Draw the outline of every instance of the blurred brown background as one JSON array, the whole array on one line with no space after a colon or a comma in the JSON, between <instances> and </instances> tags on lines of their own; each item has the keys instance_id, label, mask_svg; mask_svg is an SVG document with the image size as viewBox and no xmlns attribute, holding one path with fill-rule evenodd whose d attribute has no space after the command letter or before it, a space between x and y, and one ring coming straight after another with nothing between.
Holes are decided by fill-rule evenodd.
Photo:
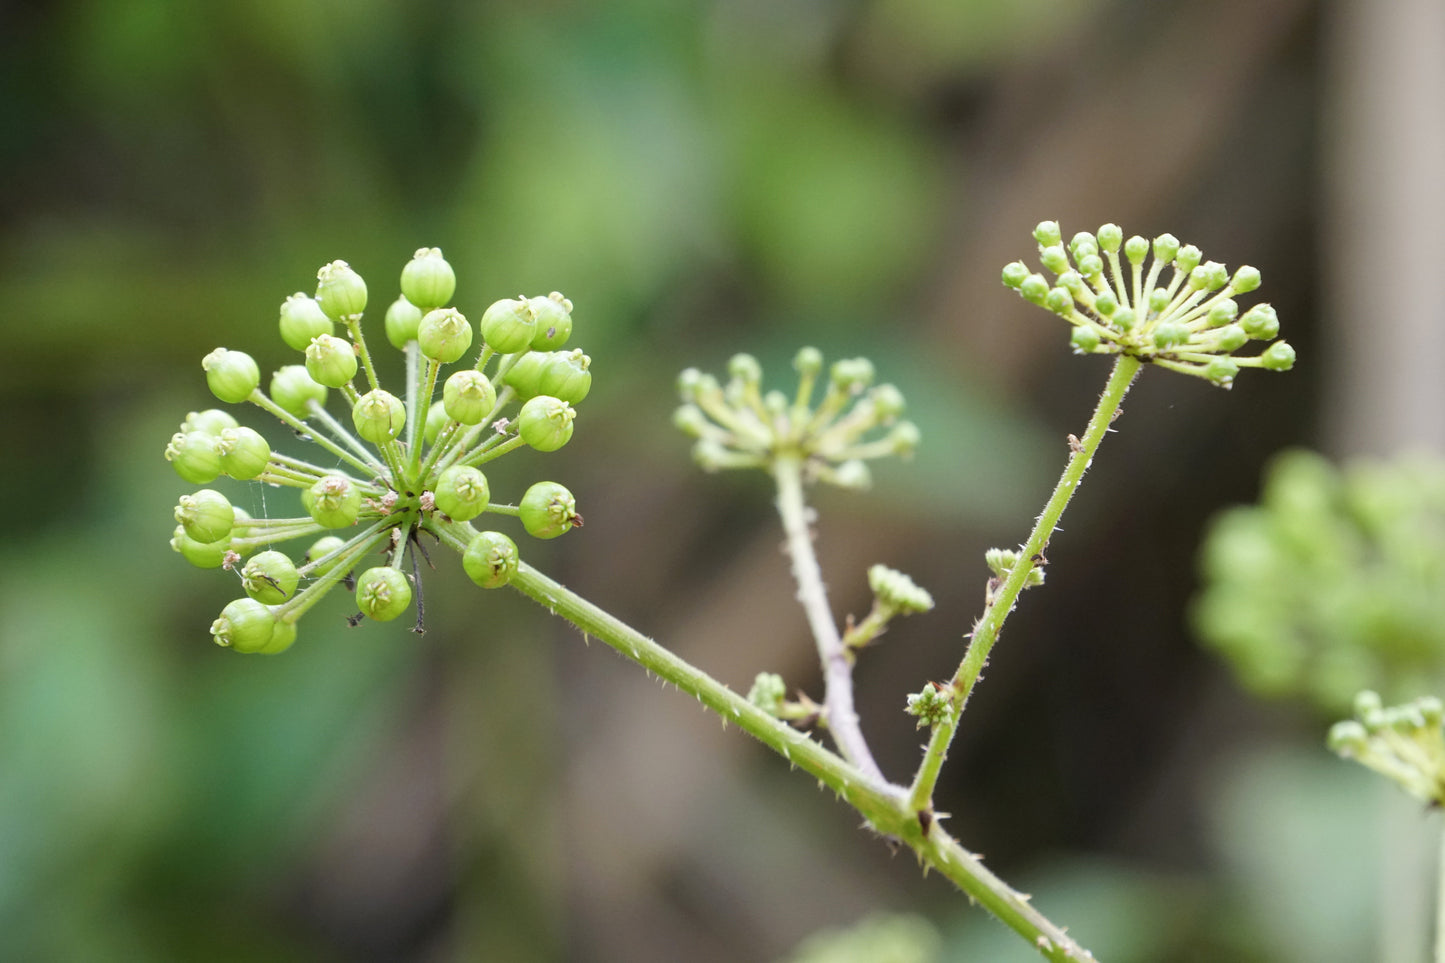
<instances>
[{"instance_id":1,"label":"blurred brown background","mask_svg":"<svg viewBox=\"0 0 1445 963\"><path fill-rule=\"evenodd\" d=\"M949 961L1037 958L948 887L857 829L857 817L755 744L509 593L479 593L451 563L427 581L429 633L346 624L339 599L311 614L287 656L244 659L210 645L205 628L236 591L223 574L190 569L166 545L180 482L160 453L186 411L211 405L197 361L216 344L251 351L266 370L293 360L275 334L276 307L329 259L348 259L384 306L413 248L440 245L458 270L458 306L472 314L497 297L561 289L577 304L574 342L591 353L596 384L566 450L508 460L499 493L547 474L575 490L588 525L557 543L523 545L530 560L743 691L761 668L821 694L763 477L701 475L669 421L676 371L752 350L777 381L800 344L869 357L907 396L925 444L911 466L882 466L870 495L818 492L820 551L838 615L867 608L866 566L878 560L908 571L940 601L935 613L899 624L858 667L860 708L885 772L906 780L921 743L903 696L952 670L982 598L985 548L1022 541L1106 375L1107 361L1070 357L1063 327L998 284L1004 262L1033 255L1032 225L1056 217L1068 234L1111 220L1147 237L1168 230L1230 265L1255 264L1302 360L1292 374L1244 376L1231 393L1147 371L1050 551L1049 586L1025 596L970 711L939 791L954 832L1107 961L1418 961L1430 893L1411 861L1422 817L1322 751L1323 718L1302 707L1253 703L1190 638L1185 617L1201 526L1220 505L1252 499L1263 460L1286 443L1376 453L1445 441L1445 300L1435 294L1445 198L1445 12L1438 1L933 0L544 3L97 0L0 6L0 307L6 539L0 565L0 958L20 960L782 960L805 935L885 909L924 913L941 932Z\"/></svg>"}]
</instances>

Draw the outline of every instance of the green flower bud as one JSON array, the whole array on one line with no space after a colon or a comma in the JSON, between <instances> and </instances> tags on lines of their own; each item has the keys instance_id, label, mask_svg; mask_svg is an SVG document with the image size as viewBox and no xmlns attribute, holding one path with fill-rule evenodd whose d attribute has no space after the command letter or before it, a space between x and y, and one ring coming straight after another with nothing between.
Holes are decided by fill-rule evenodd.
<instances>
[{"instance_id":1,"label":"green flower bud","mask_svg":"<svg viewBox=\"0 0 1445 963\"><path fill-rule=\"evenodd\" d=\"M566 533L575 525L581 525L581 518L576 512L575 499L568 489L555 482L545 481L533 484L524 495L519 505L519 515L528 534L540 539L551 539Z\"/></svg>"},{"instance_id":2,"label":"green flower bud","mask_svg":"<svg viewBox=\"0 0 1445 963\"><path fill-rule=\"evenodd\" d=\"M352 410L353 423L359 436L363 439L375 443L379 443L397 437L406 423L405 406L399 398L382 389L375 389L359 397Z\"/></svg>"},{"instance_id":3,"label":"green flower bud","mask_svg":"<svg viewBox=\"0 0 1445 963\"><path fill-rule=\"evenodd\" d=\"M419 326L423 316L423 311L404 297L400 296L388 307L385 317L385 329L388 340L398 350L404 349L407 343L416 339Z\"/></svg>"},{"instance_id":4,"label":"green flower bud","mask_svg":"<svg viewBox=\"0 0 1445 963\"><path fill-rule=\"evenodd\" d=\"M1153 331L1153 342L1156 348L1167 349L1185 344L1189 337L1189 331L1186 325L1176 321L1167 321L1160 323Z\"/></svg>"},{"instance_id":5,"label":"green flower bud","mask_svg":"<svg viewBox=\"0 0 1445 963\"><path fill-rule=\"evenodd\" d=\"M779 674L765 672L758 672L747 696L748 702L776 718L781 716L786 698L786 684Z\"/></svg>"},{"instance_id":6,"label":"green flower bud","mask_svg":"<svg viewBox=\"0 0 1445 963\"><path fill-rule=\"evenodd\" d=\"M1214 346L1216 350L1228 353L1232 352L1243 346L1249 339L1247 333L1238 324L1230 324L1217 330L1214 336Z\"/></svg>"},{"instance_id":7,"label":"green flower bud","mask_svg":"<svg viewBox=\"0 0 1445 963\"><path fill-rule=\"evenodd\" d=\"M553 352L546 356L539 375L538 393L555 397L574 405L580 403L590 391L592 380L590 369L590 357L580 350Z\"/></svg>"},{"instance_id":8,"label":"green flower bud","mask_svg":"<svg viewBox=\"0 0 1445 963\"><path fill-rule=\"evenodd\" d=\"M313 400L324 407L329 389L313 380L305 365L287 365L279 369L273 374L269 388L271 399L285 411L297 418L307 418L310 414L308 403Z\"/></svg>"},{"instance_id":9,"label":"green flower bud","mask_svg":"<svg viewBox=\"0 0 1445 963\"><path fill-rule=\"evenodd\" d=\"M1292 346L1284 341L1277 341L1270 345L1261 355L1262 363L1266 369L1276 371L1286 371L1292 368L1296 359L1296 353Z\"/></svg>"},{"instance_id":10,"label":"green flower bud","mask_svg":"<svg viewBox=\"0 0 1445 963\"><path fill-rule=\"evenodd\" d=\"M182 433L199 432L216 437L227 428L236 428L240 423L228 413L220 409L209 409L199 412L189 412L180 429Z\"/></svg>"},{"instance_id":11,"label":"green flower bud","mask_svg":"<svg viewBox=\"0 0 1445 963\"><path fill-rule=\"evenodd\" d=\"M1080 325L1073 328L1070 337L1070 341L1076 352L1083 354L1094 352L1100 346L1101 338L1096 329L1089 325Z\"/></svg>"},{"instance_id":12,"label":"green flower bud","mask_svg":"<svg viewBox=\"0 0 1445 963\"><path fill-rule=\"evenodd\" d=\"M823 363L822 353L816 347L806 346L798 351L793 361L793 366L800 376L807 377L815 377L821 370Z\"/></svg>"},{"instance_id":13,"label":"green flower bud","mask_svg":"<svg viewBox=\"0 0 1445 963\"><path fill-rule=\"evenodd\" d=\"M183 525L177 525L170 542L171 547L185 558L193 566L204 569L212 569L221 567L230 548L230 540L229 536L210 543L198 542L187 534Z\"/></svg>"},{"instance_id":14,"label":"green flower bud","mask_svg":"<svg viewBox=\"0 0 1445 963\"><path fill-rule=\"evenodd\" d=\"M834 485L845 490L862 491L869 489L872 483L871 472L866 463L858 459L850 459L840 463L830 471L823 472L820 477Z\"/></svg>"},{"instance_id":15,"label":"green flower bud","mask_svg":"<svg viewBox=\"0 0 1445 963\"><path fill-rule=\"evenodd\" d=\"M1236 270L1231 283L1233 290L1237 293L1248 293L1258 288L1262 280L1260 272L1252 266L1245 265Z\"/></svg>"},{"instance_id":16,"label":"green flower bud","mask_svg":"<svg viewBox=\"0 0 1445 963\"><path fill-rule=\"evenodd\" d=\"M424 316L418 327L417 340L422 354L434 361L449 363L459 360L469 349L473 336L470 324L462 313L452 308L432 310Z\"/></svg>"},{"instance_id":17,"label":"green flower bud","mask_svg":"<svg viewBox=\"0 0 1445 963\"><path fill-rule=\"evenodd\" d=\"M1112 325L1122 331L1127 332L1131 330L1135 327L1137 320L1136 315L1133 309L1128 307L1120 307L1114 313L1109 320Z\"/></svg>"},{"instance_id":18,"label":"green flower bud","mask_svg":"<svg viewBox=\"0 0 1445 963\"><path fill-rule=\"evenodd\" d=\"M1163 288L1155 288L1150 292L1149 299L1149 307L1151 312L1157 315L1167 307L1171 300L1167 290Z\"/></svg>"},{"instance_id":19,"label":"green flower bud","mask_svg":"<svg viewBox=\"0 0 1445 963\"><path fill-rule=\"evenodd\" d=\"M337 536L332 535L322 537L312 544L304 558L304 563L309 564L325 558L340 549L345 547L346 541ZM324 576L334 569L339 562L339 558L317 566L311 571L317 577Z\"/></svg>"},{"instance_id":20,"label":"green flower bud","mask_svg":"<svg viewBox=\"0 0 1445 963\"><path fill-rule=\"evenodd\" d=\"M318 270L318 285L315 298L324 313L335 321L359 316L364 310L367 302L367 288L361 277L344 261L336 260Z\"/></svg>"},{"instance_id":21,"label":"green flower bud","mask_svg":"<svg viewBox=\"0 0 1445 963\"><path fill-rule=\"evenodd\" d=\"M1153 242L1153 250L1155 259L1161 263L1168 264L1174 260L1180 248L1180 242L1172 234L1166 233L1155 238Z\"/></svg>"},{"instance_id":22,"label":"green flower bud","mask_svg":"<svg viewBox=\"0 0 1445 963\"><path fill-rule=\"evenodd\" d=\"M359 515L362 500L359 488L346 477L339 475L329 475L320 479L309 488L303 490L303 503L313 519L324 528L337 529L347 527L355 523Z\"/></svg>"},{"instance_id":23,"label":"green flower bud","mask_svg":"<svg viewBox=\"0 0 1445 963\"><path fill-rule=\"evenodd\" d=\"M258 654L269 655L279 654L289 649L295 642L297 635L296 623L277 618L271 639L262 649L258 650Z\"/></svg>"},{"instance_id":24,"label":"green flower bud","mask_svg":"<svg viewBox=\"0 0 1445 963\"><path fill-rule=\"evenodd\" d=\"M276 625L276 620L269 607L253 598L240 598L226 605L211 627L211 633L216 644L247 654L260 652L271 641Z\"/></svg>"},{"instance_id":25,"label":"green flower bud","mask_svg":"<svg viewBox=\"0 0 1445 963\"><path fill-rule=\"evenodd\" d=\"M869 396L872 401L879 423L886 424L891 422L903 414L906 408L906 401L901 391L891 384L883 384L872 389Z\"/></svg>"},{"instance_id":26,"label":"green flower bud","mask_svg":"<svg viewBox=\"0 0 1445 963\"><path fill-rule=\"evenodd\" d=\"M357 578L355 594L357 605L363 614L376 621L390 621L401 615L409 608L412 598L412 588L405 574L393 568L380 566L366 570Z\"/></svg>"},{"instance_id":27,"label":"green flower bud","mask_svg":"<svg viewBox=\"0 0 1445 963\"><path fill-rule=\"evenodd\" d=\"M1114 296L1106 292L1096 297L1094 307L1094 311L1101 316L1106 317L1113 315L1119 306L1118 302Z\"/></svg>"},{"instance_id":28,"label":"green flower bud","mask_svg":"<svg viewBox=\"0 0 1445 963\"><path fill-rule=\"evenodd\" d=\"M550 350L561 347L569 340L572 329L571 303L558 292L554 292L545 298L530 298L529 303L536 317L536 329L530 346L535 350Z\"/></svg>"},{"instance_id":29,"label":"green flower bud","mask_svg":"<svg viewBox=\"0 0 1445 963\"><path fill-rule=\"evenodd\" d=\"M1069 291L1062 287L1053 287L1045 298L1045 307L1051 311L1062 316L1069 316L1072 312L1074 303L1073 298Z\"/></svg>"},{"instance_id":30,"label":"green flower bud","mask_svg":"<svg viewBox=\"0 0 1445 963\"><path fill-rule=\"evenodd\" d=\"M271 448L263 435L248 427L240 426L224 430L218 438L216 447L220 456L222 472L238 480L249 480L255 478L265 471L271 456Z\"/></svg>"},{"instance_id":31,"label":"green flower bud","mask_svg":"<svg viewBox=\"0 0 1445 963\"><path fill-rule=\"evenodd\" d=\"M519 434L530 447L543 452L555 451L565 445L572 436L574 428L575 410L565 402L549 395L539 395L527 401L522 407L517 419Z\"/></svg>"},{"instance_id":32,"label":"green flower bud","mask_svg":"<svg viewBox=\"0 0 1445 963\"><path fill-rule=\"evenodd\" d=\"M1059 275L1057 279L1057 286L1062 287L1067 290L1077 299L1082 299L1085 291L1088 289L1081 275L1076 271L1071 270Z\"/></svg>"},{"instance_id":33,"label":"green flower bud","mask_svg":"<svg viewBox=\"0 0 1445 963\"><path fill-rule=\"evenodd\" d=\"M464 369L454 373L446 380L443 390L443 406L448 417L463 424L470 425L480 424L492 411L496 404L496 393L489 378L474 369Z\"/></svg>"},{"instance_id":34,"label":"green flower bud","mask_svg":"<svg viewBox=\"0 0 1445 963\"><path fill-rule=\"evenodd\" d=\"M1240 319L1240 324L1243 329L1253 340L1270 340L1278 335L1279 325L1277 314L1268 303L1252 306Z\"/></svg>"},{"instance_id":35,"label":"green flower bud","mask_svg":"<svg viewBox=\"0 0 1445 963\"><path fill-rule=\"evenodd\" d=\"M1199 248L1191 244L1186 244L1179 248L1174 260L1176 269L1187 274L1191 272L1201 262L1203 255Z\"/></svg>"},{"instance_id":36,"label":"green flower bud","mask_svg":"<svg viewBox=\"0 0 1445 963\"><path fill-rule=\"evenodd\" d=\"M1368 750L1369 733L1363 725L1355 720L1346 720L1337 723L1330 728L1327 738L1327 745L1330 750L1342 756L1363 756Z\"/></svg>"},{"instance_id":37,"label":"green flower bud","mask_svg":"<svg viewBox=\"0 0 1445 963\"><path fill-rule=\"evenodd\" d=\"M1141 236L1133 235L1124 244L1125 256L1130 263L1135 265L1142 264L1148 253L1150 245L1148 241Z\"/></svg>"},{"instance_id":38,"label":"green flower bud","mask_svg":"<svg viewBox=\"0 0 1445 963\"><path fill-rule=\"evenodd\" d=\"M530 348L537 329L536 315L526 298L499 300L490 305L482 316L479 327L484 341L495 351L502 354L516 353Z\"/></svg>"},{"instance_id":39,"label":"green flower bud","mask_svg":"<svg viewBox=\"0 0 1445 963\"><path fill-rule=\"evenodd\" d=\"M540 388L542 373L551 356L550 352L530 351L516 359L503 378L503 382L514 389L519 398L526 400L542 393Z\"/></svg>"},{"instance_id":40,"label":"green flower bud","mask_svg":"<svg viewBox=\"0 0 1445 963\"><path fill-rule=\"evenodd\" d=\"M730 358L728 364L728 370L731 377L745 384L757 385L761 382L762 376L761 365L753 355L745 353L737 353Z\"/></svg>"},{"instance_id":41,"label":"green flower bud","mask_svg":"<svg viewBox=\"0 0 1445 963\"><path fill-rule=\"evenodd\" d=\"M320 335L314 339L306 349L305 367L312 380L328 388L340 388L350 382L355 375L358 367L356 350L349 341L330 335Z\"/></svg>"},{"instance_id":42,"label":"green flower bud","mask_svg":"<svg viewBox=\"0 0 1445 963\"><path fill-rule=\"evenodd\" d=\"M1209 327L1218 328L1232 323L1238 315L1238 305L1233 299L1225 298L1212 305L1207 315Z\"/></svg>"},{"instance_id":43,"label":"green flower bud","mask_svg":"<svg viewBox=\"0 0 1445 963\"><path fill-rule=\"evenodd\" d=\"M706 431L709 422L705 414L695 405L690 404L679 407L674 413L673 422L675 427L691 437L698 438Z\"/></svg>"},{"instance_id":44,"label":"green flower bud","mask_svg":"<svg viewBox=\"0 0 1445 963\"><path fill-rule=\"evenodd\" d=\"M946 719L951 709L946 687L930 684L918 693L907 696L906 712L918 718L918 728L937 725Z\"/></svg>"},{"instance_id":45,"label":"green flower bud","mask_svg":"<svg viewBox=\"0 0 1445 963\"><path fill-rule=\"evenodd\" d=\"M867 571L870 588L881 603L900 614L911 614L929 611L934 607L934 600L928 592L920 587L906 574L877 563Z\"/></svg>"},{"instance_id":46,"label":"green flower bud","mask_svg":"<svg viewBox=\"0 0 1445 963\"><path fill-rule=\"evenodd\" d=\"M484 531L476 535L469 544L463 556L463 566L468 576L481 588L492 589L506 585L517 572L519 561L519 553L515 542L504 534L493 531Z\"/></svg>"},{"instance_id":47,"label":"green flower bud","mask_svg":"<svg viewBox=\"0 0 1445 963\"><path fill-rule=\"evenodd\" d=\"M1070 253L1077 259L1085 254L1098 254L1097 239L1091 232L1081 231L1074 235L1069 244Z\"/></svg>"},{"instance_id":48,"label":"green flower bud","mask_svg":"<svg viewBox=\"0 0 1445 963\"><path fill-rule=\"evenodd\" d=\"M1071 269L1068 257L1062 245L1056 245L1042 248L1040 252L1040 260L1044 267L1058 275Z\"/></svg>"},{"instance_id":49,"label":"green flower bud","mask_svg":"<svg viewBox=\"0 0 1445 963\"><path fill-rule=\"evenodd\" d=\"M214 395L224 402L236 403L246 400L259 385L260 375L256 362L246 353L217 347L203 358L202 366L206 374L208 386Z\"/></svg>"},{"instance_id":50,"label":"green flower bud","mask_svg":"<svg viewBox=\"0 0 1445 963\"><path fill-rule=\"evenodd\" d=\"M830 371L831 380L837 387L850 393L859 393L868 387L875 379L875 368L870 360L861 358L843 359L835 362Z\"/></svg>"},{"instance_id":51,"label":"green flower bud","mask_svg":"<svg viewBox=\"0 0 1445 963\"><path fill-rule=\"evenodd\" d=\"M445 401L437 401L430 406L423 428L423 441L428 445L434 444L439 437L441 432L450 420L445 408Z\"/></svg>"},{"instance_id":52,"label":"green flower bud","mask_svg":"<svg viewBox=\"0 0 1445 963\"><path fill-rule=\"evenodd\" d=\"M1021 261L1015 261L1006 265L1002 270L1002 281L1007 287L1017 290L1030 275L1029 268Z\"/></svg>"},{"instance_id":53,"label":"green flower bud","mask_svg":"<svg viewBox=\"0 0 1445 963\"><path fill-rule=\"evenodd\" d=\"M1040 222L1034 229L1033 236L1041 246L1051 246L1061 243L1061 235L1060 226L1057 221L1046 220Z\"/></svg>"},{"instance_id":54,"label":"green flower bud","mask_svg":"<svg viewBox=\"0 0 1445 963\"><path fill-rule=\"evenodd\" d=\"M889 435L889 439L892 443L895 453L905 457L911 456L916 449L921 439L921 435L916 425L908 421L898 422Z\"/></svg>"},{"instance_id":55,"label":"green flower bud","mask_svg":"<svg viewBox=\"0 0 1445 963\"><path fill-rule=\"evenodd\" d=\"M1195 268L1190 272L1189 281L1190 286L1196 290L1202 290L1215 291L1225 286L1228 282L1228 273L1226 267L1222 263L1214 261L1208 261Z\"/></svg>"},{"instance_id":56,"label":"green flower bud","mask_svg":"<svg viewBox=\"0 0 1445 963\"><path fill-rule=\"evenodd\" d=\"M1118 225L1111 223L1106 223L1099 228L1097 235L1098 244L1105 252L1118 252L1123 242L1122 230Z\"/></svg>"},{"instance_id":57,"label":"green flower bud","mask_svg":"<svg viewBox=\"0 0 1445 963\"><path fill-rule=\"evenodd\" d=\"M423 311L444 306L451 299L456 287L455 273L438 248L423 248L416 251L412 259L403 269L400 282L402 296Z\"/></svg>"},{"instance_id":58,"label":"green flower bud","mask_svg":"<svg viewBox=\"0 0 1445 963\"><path fill-rule=\"evenodd\" d=\"M248 559L241 572L243 588L250 597L268 605L280 604L293 596L299 581L299 576L295 565L287 555L278 551L264 551Z\"/></svg>"},{"instance_id":59,"label":"green flower bud","mask_svg":"<svg viewBox=\"0 0 1445 963\"><path fill-rule=\"evenodd\" d=\"M281 304L279 315L279 329L283 341L294 350L303 351L317 335L334 333L334 324L314 299L298 291Z\"/></svg>"},{"instance_id":60,"label":"green flower bud","mask_svg":"<svg viewBox=\"0 0 1445 963\"><path fill-rule=\"evenodd\" d=\"M1366 689L1357 693L1353 701L1353 714L1360 718L1383 711L1383 700L1377 692Z\"/></svg>"},{"instance_id":61,"label":"green flower bud","mask_svg":"<svg viewBox=\"0 0 1445 963\"><path fill-rule=\"evenodd\" d=\"M207 484L217 479L221 473L221 461L217 446L217 438L203 431L177 432L173 435L165 450L164 455L182 479L193 484Z\"/></svg>"},{"instance_id":62,"label":"green flower bud","mask_svg":"<svg viewBox=\"0 0 1445 963\"><path fill-rule=\"evenodd\" d=\"M1034 273L1024 280L1019 287L1019 294L1031 303L1042 306L1050 289L1050 285L1041 274Z\"/></svg>"},{"instance_id":63,"label":"green flower bud","mask_svg":"<svg viewBox=\"0 0 1445 963\"><path fill-rule=\"evenodd\" d=\"M1222 387L1229 387L1233 382L1239 371L1239 365L1232 359L1225 357L1216 357L1206 366L1205 375L1212 383Z\"/></svg>"},{"instance_id":64,"label":"green flower bud","mask_svg":"<svg viewBox=\"0 0 1445 963\"><path fill-rule=\"evenodd\" d=\"M1080 274L1087 278L1099 275L1103 272L1104 262L1098 255L1092 254L1081 256L1078 260L1078 269Z\"/></svg>"},{"instance_id":65,"label":"green flower bud","mask_svg":"<svg viewBox=\"0 0 1445 963\"><path fill-rule=\"evenodd\" d=\"M210 489L202 489L192 494L181 496L174 512L175 520L180 523L189 537L200 543L210 543L229 538L235 522L234 510L230 502L220 493Z\"/></svg>"},{"instance_id":66,"label":"green flower bud","mask_svg":"<svg viewBox=\"0 0 1445 963\"><path fill-rule=\"evenodd\" d=\"M434 493L435 504L440 511L455 521L468 521L483 513L488 506L490 493L487 478L478 468L454 464L442 473L435 484Z\"/></svg>"}]
</instances>

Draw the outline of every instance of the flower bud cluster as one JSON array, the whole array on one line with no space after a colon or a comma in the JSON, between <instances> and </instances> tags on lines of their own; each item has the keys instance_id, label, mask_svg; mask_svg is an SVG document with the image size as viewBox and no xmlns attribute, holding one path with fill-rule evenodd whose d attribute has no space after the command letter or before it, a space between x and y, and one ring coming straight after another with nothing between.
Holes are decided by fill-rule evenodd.
<instances>
[{"instance_id":1,"label":"flower bud cluster","mask_svg":"<svg viewBox=\"0 0 1445 963\"><path fill-rule=\"evenodd\" d=\"M553 452L572 439L576 409L591 388L590 357L566 346L572 332L572 303L559 294L496 301L474 323L450 304L456 285L455 271L437 248L422 248L401 271L400 296L385 310L386 339L407 356L407 387L400 395L381 388L361 324L369 300L366 282L340 260L320 268L315 294L296 293L282 303L279 314L280 339L303 357L276 370L263 390L260 365L245 352L218 347L202 360L211 393L227 404L249 403L273 416L293 435L317 445L321 452L309 461L274 450L262 434L221 409L192 412L168 444L164 454L184 481L205 487L223 476L296 490L301 515L253 518L216 489L204 488L179 499L171 546L195 566L236 571L246 595L226 606L211 628L215 642L240 652L277 653L294 643L298 618L338 584L353 585L358 616L386 622L404 614L419 596L416 561L406 573L406 553L426 532L464 549L463 569L485 589L505 586L519 568L518 545L503 532L475 530L470 522L487 512L515 517L532 537L552 539L583 523L570 490L552 480L534 483L512 504L496 503L482 466L521 447ZM350 418L331 415L325 404L334 394L343 398ZM299 539L310 545L290 554L276 547ZM462 365L443 379L443 366Z\"/></svg>"},{"instance_id":2,"label":"flower bud cluster","mask_svg":"<svg viewBox=\"0 0 1445 963\"><path fill-rule=\"evenodd\" d=\"M1166 233L1150 241L1136 235L1125 239L1119 225L1103 224L1096 233L1078 232L1065 245L1059 223L1045 220L1035 230L1041 264L1056 279L1052 282L1019 260L1004 266L1002 281L1026 300L1061 316L1072 325L1071 342L1077 353L1125 354L1229 388L1241 368L1251 367L1282 371L1293 367L1295 351L1287 342L1275 339L1280 325L1273 307L1263 302L1241 312L1236 296L1254 291L1261 283L1259 270L1243 265L1231 275L1222 263L1205 260L1201 250ZM1272 342L1258 355L1241 357L1234 353L1251 340Z\"/></svg>"},{"instance_id":3,"label":"flower bud cluster","mask_svg":"<svg viewBox=\"0 0 1445 963\"><path fill-rule=\"evenodd\" d=\"M1368 690L1359 693L1354 701L1354 719L1338 722L1330 729L1327 740L1330 749L1344 758L1352 759L1390 778L1416 798L1434 807L1445 805L1445 737L1442 733L1442 719L1445 715L1445 705L1436 697L1424 697L1403 705L1384 707L1378 693Z\"/></svg>"},{"instance_id":4,"label":"flower bud cluster","mask_svg":"<svg viewBox=\"0 0 1445 963\"><path fill-rule=\"evenodd\" d=\"M753 356L739 353L728 362L729 380L725 383L692 367L682 372L678 383L683 405L675 412L674 424L697 440L692 454L704 469L770 468L780 456L803 460L809 478L845 488L866 489L871 483L869 460L896 455L910 456L919 442L919 431L912 422L900 419L906 407L901 392L891 384L876 385L873 363L863 358L839 360L828 370L822 398L814 405L814 392L823 373L823 358L816 348L799 350L793 364L799 375L798 387L791 397L778 390L763 391L761 366Z\"/></svg>"}]
</instances>

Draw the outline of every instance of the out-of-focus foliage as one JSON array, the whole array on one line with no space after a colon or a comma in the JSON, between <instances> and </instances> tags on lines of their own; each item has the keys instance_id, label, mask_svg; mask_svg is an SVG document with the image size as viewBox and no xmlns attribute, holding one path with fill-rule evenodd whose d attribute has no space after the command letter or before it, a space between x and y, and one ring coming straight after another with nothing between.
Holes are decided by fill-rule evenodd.
<instances>
[{"instance_id":1,"label":"out-of-focus foliage","mask_svg":"<svg viewBox=\"0 0 1445 963\"><path fill-rule=\"evenodd\" d=\"M935 928L924 918L912 915L875 915L843 930L829 930L813 934L799 946L786 963L938 963L942 942Z\"/></svg>"},{"instance_id":2,"label":"out-of-focus foliage","mask_svg":"<svg viewBox=\"0 0 1445 963\"><path fill-rule=\"evenodd\" d=\"M1216 519L1203 547L1202 568L1206 584L1195 608L1195 623L1205 641L1226 657L1247 687L1266 695L1303 695L1330 711L1346 707L1360 689L1373 688L1395 699L1437 690L1445 669L1445 463L1425 456L1390 461L1361 461L1338 470L1318 455L1294 450L1277 458L1268 469L1259 505L1229 509Z\"/></svg>"}]
</instances>

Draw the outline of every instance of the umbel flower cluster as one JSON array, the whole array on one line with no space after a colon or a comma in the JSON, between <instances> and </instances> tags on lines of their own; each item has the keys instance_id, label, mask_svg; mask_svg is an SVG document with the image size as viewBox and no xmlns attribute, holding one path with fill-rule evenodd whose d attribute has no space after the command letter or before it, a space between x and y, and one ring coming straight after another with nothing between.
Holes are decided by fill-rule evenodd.
<instances>
[{"instance_id":1,"label":"umbel flower cluster","mask_svg":"<svg viewBox=\"0 0 1445 963\"><path fill-rule=\"evenodd\" d=\"M1442 730L1445 707L1437 697L1424 697L1403 705L1386 707L1377 693L1367 690L1355 698L1355 718L1336 723L1329 732L1328 741L1330 748L1342 757L1352 759L1388 777L1422 802L1437 807L1445 804L1445 735Z\"/></svg>"},{"instance_id":2,"label":"umbel flower cluster","mask_svg":"<svg viewBox=\"0 0 1445 963\"><path fill-rule=\"evenodd\" d=\"M1242 313L1234 297L1257 290L1262 280L1258 269L1243 265L1231 276L1223 263L1204 260L1201 250L1166 233L1150 241L1136 235L1125 239L1119 225L1103 224L1096 233L1078 232L1065 247L1058 222L1045 220L1034 229L1042 265L1056 277L1053 283L1018 260L1003 267L1002 280L1028 301L1056 313L1072 325L1071 342L1077 353L1125 354L1229 388L1241 368L1252 367L1281 371L1293 367L1295 351L1285 340L1275 341L1280 326L1274 309L1266 303L1257 304ZM1273 342L1258 356L1236 357L1235 352L1252 340Z\"/></svg>"},{"instance_id":3,"label":"umbel flower cluster","mask_svg":"<svg viewBox=\"0 0 1445 963\"><path fill-rule=\"evenodd\" d=\"M320 449L312 462L274 450L263 435L220 408L190 413L164 454L185 481L206 486L223 476L296 490L299 515L253 518L211 487L180 497L172 547L195 566L237 571L246 595L226 605L210 629L216 642L239 652L277 654L294 644L299 618L339 583L353 588L358 615L380 621L396 619L417 600L417 632L422 630L416 547L424 554L421 532L465 540L464 569L484 588L503 587L518 569L518 547L506 533L473 529L471 522L488 512L517 517L529 536L554 539L581 523L571 492L554 481L530 485L516 504L494 503L484 465L523 446L550 453L572 438L575 408L591 390L590 359L580 350L564 350L572 331L571 302L559 294L495 301L475 324L451 306L455 274L439 249L421 249L401 272L401 294L385 313L386 338L407 357L405 399L381 388L361 322L368 298L365 281L342 260L320 268L315 295L294 294L279 307L279 334L304 360L275 370L263 391L258 363L244 352L218 347L201 361L210 390L221 402L256 406ZM326 411L329 393L339 392L351 416L343 421ZM276 547L305 540L300 554ZM443 366L459 365L444 379Z\"/></svg>"}]
</instances>

